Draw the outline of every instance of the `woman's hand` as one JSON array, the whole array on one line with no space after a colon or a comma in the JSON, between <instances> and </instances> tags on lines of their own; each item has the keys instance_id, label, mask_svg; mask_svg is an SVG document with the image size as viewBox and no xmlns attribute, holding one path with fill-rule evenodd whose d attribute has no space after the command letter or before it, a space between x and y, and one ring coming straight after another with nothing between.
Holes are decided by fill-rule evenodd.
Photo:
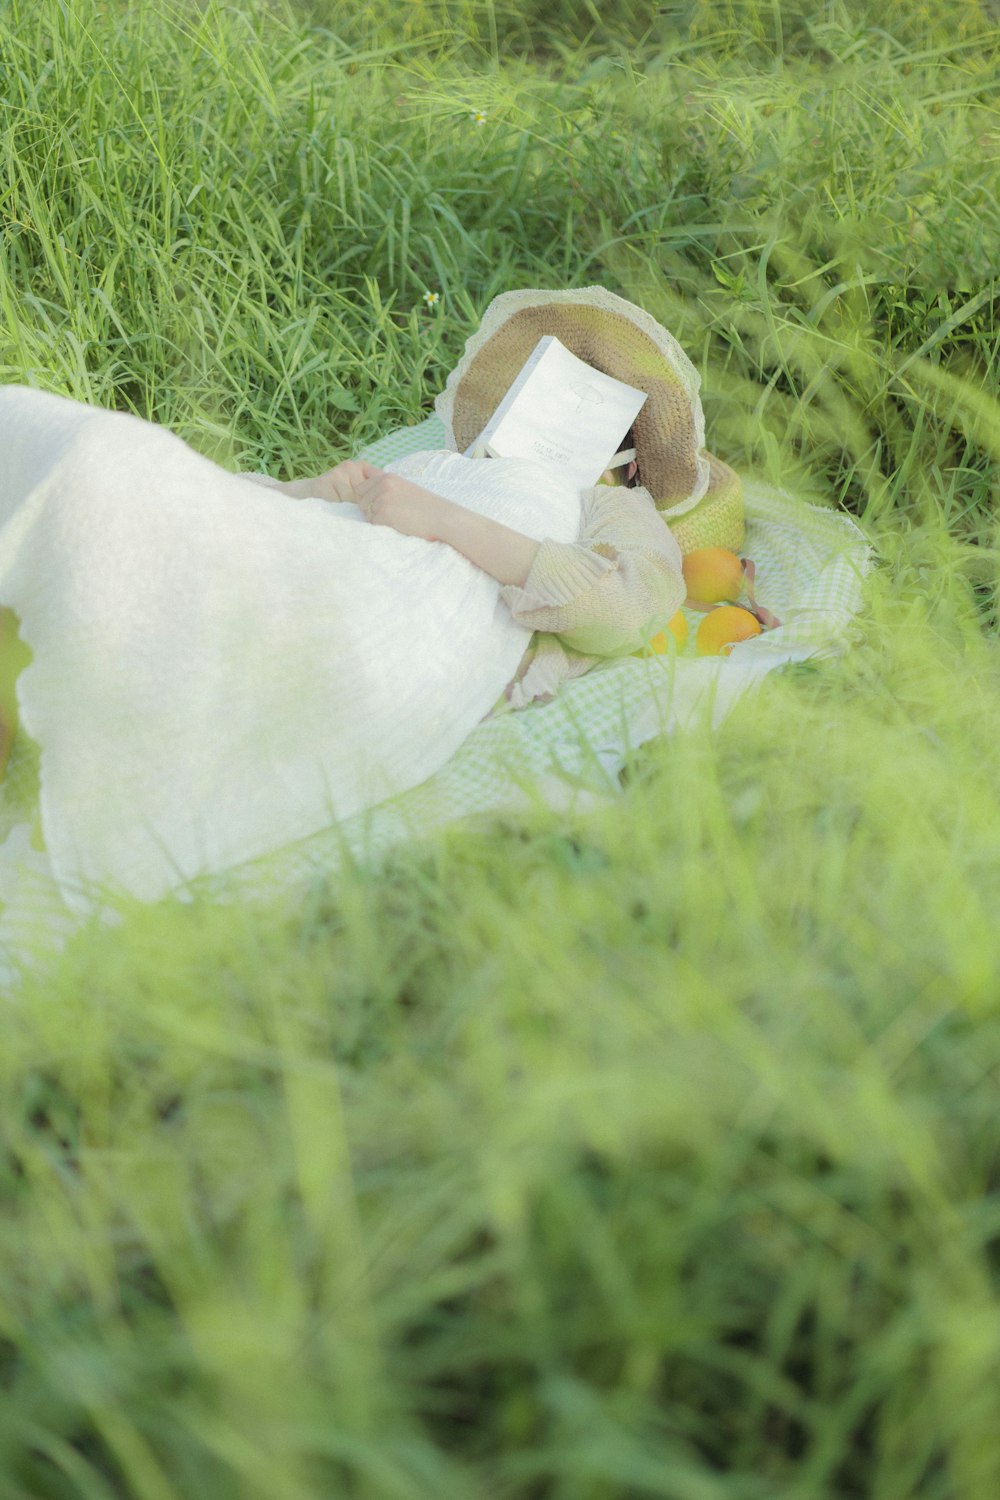
<instances>
[{"instance_id":1,"label":"woman's hand","mask_svg":"<svg viewBox=\"0 0 1000 1500\"><path fill-rule=\"evenodd\" d=\"M403 534L434 540L439 540L442 513L451 506L449 502L399 475L391 474L361 460L350 460L336 466L322 477L334 499L353 501L372 524L388 526Z\"/></svg>"},{"instance_id":2,"label":"woman's hand","mask_svg":"<svg viewBox=\"0 0 1000 1500\"><path fill-rule=\"evenodd\" d=\"M296 498L320 498L329 502L354 503L371 524L388 526L404 534L431 540L442 540L442 528L453 511L465 513L463 509L404 478L387 472L362 460L347 460L315 477L286 481L266 481L268 486Z\"/></svg>"},{"instance_id":3,"label":"woman's hand","mask_svg":"<svg viewBox=\"0 0 1000 1500\"><path fill-rule=\"evenodd\" d=\"M372 464L355 461L355 466L364 473L354 478L354 503L374 526L388 526L408 537L422 537L427 541L438 541L441 536L441 516L451 503L399 474L390 474Z\"/></svg>"},{"instance_id":4,"label":"woman's hand","mask_svg":"<svg viewBox=\"0 0 1000 1500\"><path fill-rule=\"evenodd\" d=\"M389 526L402 533L446 543L501 583L524 585L540 546L537 541L425 489L399 475L391 474L361 460L349 460L324 473L316 483L327 499L352 501L372 524Z\"/></svg>"},{"instance_id":5,"label":"woman's hand","mask_svg":"<svg viewBox=\"0 0 1000 1500\"><path fill-rule=\"evenodd\" d=\"M349 460L340 463L319 476L315 482L316 490L329 501L356 503L356 491L358 486L363 483L372 475L381 471L366 462L358 460Z\"/></svg>"}]
</instances>

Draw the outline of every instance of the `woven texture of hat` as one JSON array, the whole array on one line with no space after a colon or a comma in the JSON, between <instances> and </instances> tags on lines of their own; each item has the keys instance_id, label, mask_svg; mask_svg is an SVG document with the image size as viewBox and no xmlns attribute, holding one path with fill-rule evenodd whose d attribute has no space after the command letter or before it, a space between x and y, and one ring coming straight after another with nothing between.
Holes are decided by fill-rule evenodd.
<instances>
[{"instance_id":1,"label":"woven texture of hat","mask_svg":"<svg viewBox=\"0 0 1000 1500\"><path fill-rule=\"evenodd\" d=\"M592 367L647 392L648 399L634 422L633 437L641 481L661 510L677 516L698 504L709 486L710 469L704 448L704 417L699 397L700 377L674 336L641 309L599 286L559 292L531 289L500 294L491 303L434 406L460 453L477 438L543 335L552 335Z\"/></svg>"}]
</instances>

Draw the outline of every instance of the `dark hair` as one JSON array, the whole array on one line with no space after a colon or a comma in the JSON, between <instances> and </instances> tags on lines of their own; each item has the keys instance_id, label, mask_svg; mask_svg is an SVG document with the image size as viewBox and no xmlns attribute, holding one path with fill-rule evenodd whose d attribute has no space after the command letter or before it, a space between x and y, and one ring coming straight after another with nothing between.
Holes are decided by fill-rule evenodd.
<instances>
[{"instance_id":1,"label":"dark hair","mask_svg":"<svg viewBox=\"0 0 1000 1500\"><path fill-rule=\"evenodd\" d=\"M630 427L625 437L622 441L621 448L624 449L635 447L634 427ZM624 480L625 487L634 487L638 486L642 483L641 476L637 467L636 471L631 478ZM623 467L627 470L628 464Z\"/></svg>"}]
</instances>

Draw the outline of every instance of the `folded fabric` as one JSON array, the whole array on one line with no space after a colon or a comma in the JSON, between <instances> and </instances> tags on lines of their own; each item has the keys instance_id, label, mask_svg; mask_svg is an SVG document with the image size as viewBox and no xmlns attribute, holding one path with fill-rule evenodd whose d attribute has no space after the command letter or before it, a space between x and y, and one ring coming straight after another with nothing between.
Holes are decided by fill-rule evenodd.
<instances>
[{"instance_id":1,"label":"folded fabric","mask_svg":"<svg viewBox=\"0 0 1000 1500\"><path fill-rule=\"evenodd\" d=\"M553 697L561 680L583 673L602 659L638 650L645 635L657 633L676 612L684 597L681 548L644 488L600 485L582 492L580 536L568 541L548 534L541 542L524 583L500 585L499 595L515 621L533 633L517 670L493 709L495 713ZM434 488L427 465L430 453L455 451L440 447L446 437L438 418L424 423L426 450L385 459L386 466L426 487ZM271 476L246 472L240 476L270 488L282 488Z\"/></svg>"},{"instance_id":2,"label":"folded fabric","mask_svg":"<svg viewBox=\"0 0 1000 1500\"><path fill-rule=\"evenodd\" d=\"M532 633L501 603L499 582L448 544L369 525L355 506L282 496L221 469L160 425L25 387L0 387L0 442L11 460L0 473L0 598L15 611L32 658L16 682L22 725L41 750L40 806L45 845L66 902L85 912L103 884L152 901L196 876L231 868L417 785L440 768L497 700L522 659ZM574 540L580 526L580 491L553 467L518 458L479 462L441 449L411 456L427 486L464 507L537 539Z\"/></svg>"},{"instance_id":3,"label":"folded fabric","mask_svg":"<svg viewBox=\"0 0 1000 1500\"><path fill-rule=\"evenodd\" d=\"M847 650L856 632L855 618L863 604L863 582L873 563L873 549L856 523L841 513L807 503L784 490L746 478L743 484L748 526L744 551L757 563L757 599L783 622L780 627L736 646L729 657L701 657L683 652L659 657L610 659L563 683L555 699L482 720L433 774L397 795L290 843L278 851L178 887L179 896L227 900L265 896L335 874L344 859L374 859L403 841L424 837L456 819L489 819L497 813L542 803L570 809L622 795L617 776L629 755L649 738L678 730L707 715L714 725L768 672L788 662L835 656ZM6 952L9 980L45 930L61 943L74 920L21 821L0 849L0 866L8 865L0 900L8 899L0 918L0 955ZM364 452L376 464L431 445L440 430L425 423L395 433ZM10 872L20 863L30 874L19 882Z\"/></svg>"}]
</instances>

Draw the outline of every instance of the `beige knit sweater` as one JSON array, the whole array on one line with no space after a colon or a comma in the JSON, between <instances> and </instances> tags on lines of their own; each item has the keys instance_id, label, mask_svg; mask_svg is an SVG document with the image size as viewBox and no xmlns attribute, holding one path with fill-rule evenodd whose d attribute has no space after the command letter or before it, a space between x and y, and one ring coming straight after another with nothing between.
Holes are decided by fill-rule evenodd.
<instances>
[{"instance_id":1,"label":"beige knit sweater","mask_svg":"<svg viewBox=\"0 0 1000 1500\"><path fill-rule=\"evenodd\" d=\"M581 538L572 545L543 540L523 586L502 584L500 593L517 620L536 631L514 678L488 717L535 702L550 702L562 681L584 674L600 660L632 654L642 648L643 638L662 629L681 605L685 595L680 548L645 488L601 485L585 492Z\"/></svg>"}]
</instances>

